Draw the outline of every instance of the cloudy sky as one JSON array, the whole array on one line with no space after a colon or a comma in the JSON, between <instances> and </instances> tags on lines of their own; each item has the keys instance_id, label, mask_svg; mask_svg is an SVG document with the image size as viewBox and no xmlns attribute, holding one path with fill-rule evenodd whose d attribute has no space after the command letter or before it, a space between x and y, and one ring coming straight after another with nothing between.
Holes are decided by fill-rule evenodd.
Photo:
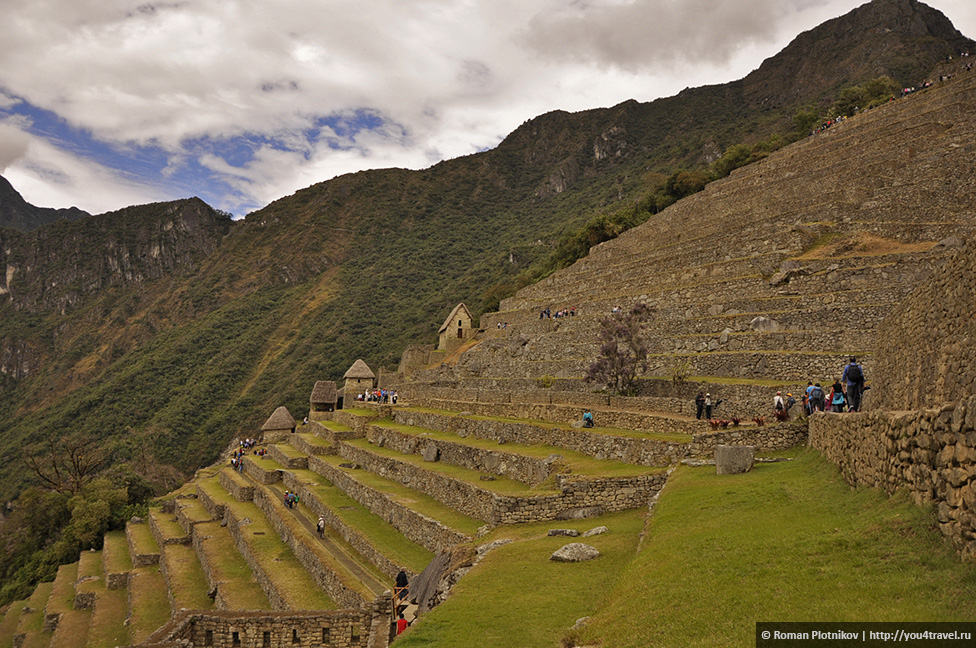
<instances>
[{"instance_id":1,"label":"cloudy sky","mask_svg":"<svg viewBox=\"0 0 976 648\"><path fill-rule=\"evenodd\" d=\"M425 168L439 161L490 148L526 120L553 109L574 111L672 95L686 87L739 79L802 32L863 3L859 0L174 0L4 0L0 26L0 172L33 204L48 207L77 206L96 214L134 204L194 196L240 216L299 189L344 173L383 167ZM976 1L931 0L966 36L976 36Z\"/></svg>"}]
</instances>

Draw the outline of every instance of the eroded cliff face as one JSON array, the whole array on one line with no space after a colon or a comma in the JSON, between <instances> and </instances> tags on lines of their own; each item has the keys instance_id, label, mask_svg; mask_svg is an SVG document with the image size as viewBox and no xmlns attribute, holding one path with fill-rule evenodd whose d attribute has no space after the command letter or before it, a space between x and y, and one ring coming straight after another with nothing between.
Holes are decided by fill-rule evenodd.
<instances>
[{"instance_id":1,"label":"eroded cliff face","mask_svg":"<svg viewBox=\"0 0 976 648\"><path fill-rule=\"evenodd\" d=\"M123 287L186 272L216 250L231 225L230 218L195 198L174 202L139 206L76 221L60 221L30 232L0 230L0 307L6 299L15 310L33 313L57 312L64 314L89 296L110 287Z\"/></svg>"}]
</instances>

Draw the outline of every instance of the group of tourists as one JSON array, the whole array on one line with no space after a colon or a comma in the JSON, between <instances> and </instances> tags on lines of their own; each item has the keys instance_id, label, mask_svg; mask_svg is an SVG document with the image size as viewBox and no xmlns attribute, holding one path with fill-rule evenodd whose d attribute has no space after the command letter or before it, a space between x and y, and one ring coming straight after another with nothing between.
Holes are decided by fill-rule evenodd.
<instances>
[{"instance_id":1,"label":"group of tourists","mask_svg":"<svg viewBox=\"0 0 976 648\"><path fill-rule=\"evenodd\" d=\"M501 330L507 329L508 327L508 322L498 322L496 325L496 329Z\"/></svg>"},{"instance_id":2,"label":"group of tourists","mask_svg":"<svg viewBox=\"0 0 976 648\"><path fill-rule=\"evenodd\" d=\"M841 376L834 381L827 393L820 383L808 382L803 398L804 411L809 415L817 411L828 411L838 413L859 411L861 407L861 398L866 388L864 371L855 356L851 356L848 363L844 366ZM777 402L774 398L774 409L778 409ZM790 407L785 407L787 413Z\"/></svg>"},{"instance_id":3,"label":"group of tourists","mask_svg":"<svg viewBox=\"0 0 976 648\"><path fill-rule=\"evenodd\" d=\"M558 310L553 314L550 308L548 307L540 311L540 319L558 318L567 317L574 317L576 314L576 306Z\"/></svg>"},{"instance_id":4,"label":"group of tourists","mask_svg":"<svg viewBox=\"0 0 976 648\"><path fill-rule=\"evenodd\" d=\"M283 497L283 503L289 508L294 508L299 501L299 496L297 493L286 490Z\"/></svg>"},{"instance_id":5,"label":"group of tourists","mask_svg":"<svg viewBox=\"0 0 976 648\"><path fill-rule=\"evenodd\" d=\"M710 392L699 392L696 396L695 400L696 412L696 419L700 420L704 417L706 421L712 419L712 413L713 409L722 403L723 399L713 400Z\"/></svg>"},{"instance_id":6,"label":"group of tourists","mask_svg":"<svg viewBox=\"0 0 976 648\"><path fill-rule=\"evenodd\" d=\"M375 402L385 404L396 404L398 399L398 395L396 390L376 389L378 390L368 390L361 394L357 394L357 400L363 402Z\"/></svg>"}]
</instances>

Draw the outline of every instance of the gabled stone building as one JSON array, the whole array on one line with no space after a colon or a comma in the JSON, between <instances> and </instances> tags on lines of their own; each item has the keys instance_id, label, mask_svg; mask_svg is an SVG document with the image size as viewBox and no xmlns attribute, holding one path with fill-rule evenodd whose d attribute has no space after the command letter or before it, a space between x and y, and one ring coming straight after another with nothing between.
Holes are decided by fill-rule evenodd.
<instances>
[{"instance_id":1,"label":"gabled stone building","mask_svg":"<svg viewBox=\"0 0 976 648\"><path fill-rule=\"evenodd\" d=\"M333 412L336 408L338 399L338 391L335 381L316 381L310 396L310 408L308 416L309 420L318 420L326 417L325 413Z\"/></svg>"},{"instance_id":2,"label":"gabled stone building","mask_svg":"<svg viewBox=\"0 0 976 648\"><path fill-rule=\"evenodd\" d=\"M358 394L362 394L365 391L373 389L375 384L375 374L362 359L357 359L344 375L345 382L340 397L339 408L343 407L343 402L347 405L355 401Z\"/></svg>"},{"instance_id":3,"label":"gabled stone building","mask_svg":"<svg viewBox=\"0 0 976 648\"><path fill-rule=\"evenodd\" d=\"M285 406L279 406L264 424L261 429L265 443L272 443L280 441L288 437L287 435L294 432L296 427L296 421Z\"/></svg>"},{"instance_id":4,"label":"gabled stone building","mask_svg":"<svg viewBox=\"0 0 976 648\"><path fill-rule=\"evenodd\" d=\"M466 340L472 337L475 332L472 315L464 303L459 303L451 312L438 331L439 337L437 350L448 352L457 348Z\"/></svg>"}]
</instances>

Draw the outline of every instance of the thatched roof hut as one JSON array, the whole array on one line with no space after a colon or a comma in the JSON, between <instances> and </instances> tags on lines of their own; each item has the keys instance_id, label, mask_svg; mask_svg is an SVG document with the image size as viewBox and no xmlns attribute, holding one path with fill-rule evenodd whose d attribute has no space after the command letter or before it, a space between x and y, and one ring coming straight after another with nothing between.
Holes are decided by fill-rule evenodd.
<instances>
[{"instance_id":1,"label":"thatched roof hut","mask_svg":"<svg viewBox=\"0 0 976 648\"><path fill-rule=\"evenodd\" d=\"M293 431L296 425L296 421L285 406L279 406L273 413L260 429L264 432L271 431L280 431L282 430Z\"/></svg>"},{"instance_id":2,"label":"thatched roof hut","mask_svg":"<svg viewBox=\"0 0 976 648\"><path fill-rule=\"evenodd\" d=\"M363 380L368 379L370 380L375 379L375 375L362 359L357 359L344 375L343 377L347 379L353 378L351 379Z\"/></svg>"},{"instance_id":3,"label":"thatched roof hut","mask_svg":"<svg viewBox=\"0 0 976 648\"><path fill-rule=\"evenodd\" d=\"M310 402L313 406L317 404L335 404L337 397L337 387L335 381L316 381L310 396Z\"/></svg>"}]
</instances>

